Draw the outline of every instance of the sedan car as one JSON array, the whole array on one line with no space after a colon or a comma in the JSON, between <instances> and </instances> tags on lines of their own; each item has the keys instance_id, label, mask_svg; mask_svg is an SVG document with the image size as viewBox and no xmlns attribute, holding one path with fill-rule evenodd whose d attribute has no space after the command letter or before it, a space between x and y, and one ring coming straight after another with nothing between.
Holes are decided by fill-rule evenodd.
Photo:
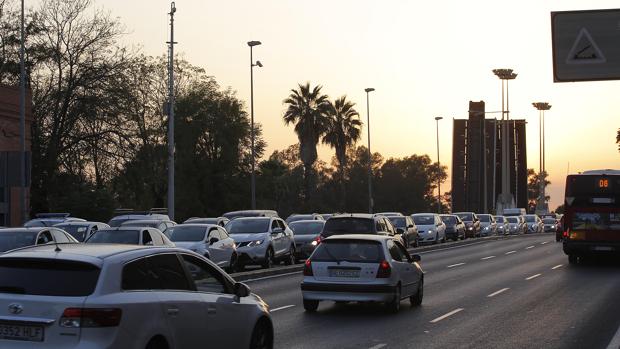
<instances>
[{"instance_id":1,"label":"sedan car","mask_svg":"<svg viewBox=\"0 0 620 349\"><path fill-rule=\"evenodd\" d=\"M453 214L457 215L465 223L466 229L466 237L476 237L480 236L481 229L479 217L475 213L471 212L458 212Z\"/></svg>"},{"instance_id":2,"label":"sedan car","mask_svg":"<svg viewBox=\"0 0 620 349\"><path fill-rule=\"evenodd\" d=\"M191 223L192 224L215 224L220 226L223 227L230 221L228 218L224 217L201 218L199 218L201 217L192 217L183 222L183 224Z\"/></svg>"},{"instance_id":3,"label":"sedan car","mask_svg":"<svg viewBox=\"0 0 620 349\"><path fill-rule=\"evenodd\" d=\"M181 224L168 229L164 234L178 247L185 248L204 256L212 261L220 267L226 268L230 271L234 271L237 261L236 245L234 241L228 234L224 228L218 225L208 224Z\"/></svg>"},{"instance_id":4,"label":"sedan car","mask_svg":"<svg viewBox=\"0 0 620 349\"><path fill-rule=\"evenodd\" d=\"M557 219L553 218L545 218L542 220L543 226L543 231L546 232L551 232L555 233L557 231L557 227L558 223Z\"/></svg>"},{"instance_id":5,"label":"sedan car","mask_svg":"<svg viewBox=\"0 0 620 349\"><path fill-rule=\"evenodd\" d=\"M296 248L296 259L299 260L308 258L320 242L320 235L326 222L322 220L302 220L300 221L295 221L289 224L289 228L293 231Z\"/></svg>"},{"instance_id":6,"label":"sedan car","mask_svg":"<svg viewBox=\"0 0 620 349\"><path fill-rule=\"evenodd\" d=\"M0 256L0 308L4 310L0 327L0 347L13 349L30 348L113 348L133 349L174 348L194 348L208 344L208 348L273 348L273 327L267 304L244 284L236 282L218 267L204 257L180 248L113 245L70 244L57 251L53 245L31 247Z\"/></svg>"},{"instance_id":7,"label":"sedan car","mask_svg":"<svg viewBox=\"0 0 620 349\"><path fill-rule=\"evenodd\" d=\"M487 236L496 235L497 233L497 224L493 216L489 214L479 214L477 215L480 221L480 225L481 229L480 234L482 236Z\"/></svg>"},{"instance_id":8,"label":"sedan car","mask_svg":"<svg viewBox=\"0 0 620 349\"><path fill-rule=\"evenodd\" d=\"M508 216L506 218L508 222L508 228L506 232L506 234L512 234L512 235L525 233L524 232L524 225L522 216Z\"/></svg>"},{"instance_id":9,"label":"sedan car","mask_svg":"<svg viewBox=\"0 0 620 349\"><path fill-rule=\"evenodd\" d=\"M31 227L29 228L10 228L0 229L0 253L20 248L34 245L53 244L79 243L75 238L61 229L49 227Z\"/></svg>"},{"instance_id":10,"label":"sedan car","mask_svg":"<svg viewBox=\"0 0 620 349\"><path fill-rule=\"evenodd\" d=\"M160 231L154 228L124 226L126 227L116 227L103 229L99 230L90 236L84 243L91 244L100 244L105 243L124 244L154 246L165 246L174 247L175 245Z\"/></svg>"},{"instance_id":11,"label":"sedan car","mask_svg":"<svg viewBox=\"0 0 620 349\"><path fill-rule=\"evenodd\" d=\"M396 231L401 237L403 241L406 248L419 246L419 239L418 228L415 224L410 216L401 216L393 215L391 216L386 216L396 229Z\"/></svg>"},{"instance_id":12,"label":"sedan car","mask_svg":"<svg viewBox=\"0 0 620 349\"><path fill-rule=\"evenodd\" d=\"M104 223L98 222L82 221L71 221L54 225L54 227L60 228L74 237L77 241L82 242L95 232L101 229L109 228L110 226Z\"/></svg>"},{"instance_id":13,"label":"sedan car","mask_svg":"<svg viewBox=\"0 0 620 349\"><path fill-rule=\"evenodd\" d=\"M499 234L504 235L509 234L509 226L506 217L502 216L494 216L495 219L497 224L497 232L498 236Z\"/></svg>"},{"instance_id":14,"label":"sedan car","mask_svg":"<svg viewBox=\"0 0 620 349\"><path fill-rule=\"evenodd\" d=\"M420 243L430 243L435 244L446 241L446 226L441 219L438 214L432 213L420 213L411 215L415 224L418 228L419 240Z\"/></svg>"},{"instance_id":15,"label":"sedan car","mask_svg":"<svg viewBox=\"0 0 620 349\"><path fill-rule=\"evenodd\" d=\"M446 226L446 238L456 241L460 239L465 239L465 225L461 219L457 215L441 214L440 217Z\"/></svg>"},{"instance_id":16,"label":"sedan car","mask_svg":"<svg viewBox=\"0 0 620 349\"><path fill-rule=\"evenodd\" d=\"M541 219L535 214L529 214L524 216L525 221L526 225L526 229L527 233L542 233L543 231L543 224Z\"/></svg>"},{"instance_id":17,"label":"sedan car","mask_svg":"<svg viewBox=\"0 0 620 349\"><path fill-rule=\"evenodd\" d=\"M309 312L316 311L321 301L329 301L384 302L390 311L397 312L400 307L401 300L408 298L412 305L421 305L423 297L424 274L419 264L420 257L416 255L410 256L404 246L390 237L365 234L335 235L328 238L320 244L310 258L306 260L303 272L304 276L301 286L304 309Z\"/></svg>"}]
</instances>

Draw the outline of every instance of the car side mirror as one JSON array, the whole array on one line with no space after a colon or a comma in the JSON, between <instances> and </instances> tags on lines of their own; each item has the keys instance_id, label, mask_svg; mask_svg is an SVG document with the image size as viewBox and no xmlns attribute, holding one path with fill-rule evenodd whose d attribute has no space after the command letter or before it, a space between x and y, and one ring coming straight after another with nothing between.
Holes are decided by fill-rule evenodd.
<instances>
[{"instance_id":1,"label":"car side mirror","mask_svg":"<svg viewBox=\"0 0 620 349\"><path fill-rule=\"evenodd\" d=\"M417 254L415 254L411 256L412 263L413 262L420 262L421 260L421 256Z\"/></svg>"},{"instance_id":2,"label":"car side mirror","mask_svg":"<svg viewBox=\"0 0 620 349\"><path fill-rule=\"evenodd\" d=\"M251 293L250 287L241 282L236 282L233 287L234 291L234 295L240 298L249 296Z\"/></svg>"},{"instance_id":3,"label":"car side mirror","mask_svg":"<svg viewBox=\"0 0 620 349\"><path fill-rule=\"evenodd\" d=\"M212 245L218 242L219 240L219 239L215 237L211 237L209 241L210 245Z\"/></svg>"}]
</instances>

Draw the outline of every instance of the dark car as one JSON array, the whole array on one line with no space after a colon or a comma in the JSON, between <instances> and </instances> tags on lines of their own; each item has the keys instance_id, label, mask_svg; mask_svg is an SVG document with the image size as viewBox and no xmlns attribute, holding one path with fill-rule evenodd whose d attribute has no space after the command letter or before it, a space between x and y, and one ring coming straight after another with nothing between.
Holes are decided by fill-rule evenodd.
<instances>
[{"instance_id":1,"label":"dark car","mask_svg":"<svg viewBox=\"0 0 620 349\"><path fill-rule=\"evenodd\" d=\"M480 236L480 232L481 230L480 225L480 221L476 214L472 212L458 212L453 214L457 216L464 222L466 229L466 237L476 237Z\"/></svg>"},{"instance_id":2,"label":"dark car","mask_svg":"<svg viewBox=\"0 0 620 349\"><path fill-rule=\"evenodd\" d=\"M440 217L446 226L445 235L446 233L446 239L451 239L455 241L461 239L465 239L466 236L465 231L465 225L459 216L455 215L443 214Z\"/></svg>"},{"instance_id":3,"label":"dark car","mask_svg":"<svg viewBox=\"0 0 620 349\"><path fill-rule=\"evenodd\" d=\"M387 217L396 229L396 232L401 235L402 238L405 243L406 248L419 246L418 235L418 229L413 220L410 216L402 216L392 215Z\"/></svg>"},{"instance_id":4,"label":"dark car","mask_svg":"<svg viewBox=\"0 0 620 349\"><path fill-rule=\"evenodd\" d=\"M294 232L294 239L296 247L296 259L299 260L308 258L320 242L320 235L325 224L325 220L302 220L293 222L287 225Z\"/></svg>"},{"instance_id":5,"label":"dark car","mask_svg":"<svg viewBox=\"0 0 620 349\"><path fill-rule=\"evenodd\" d=\"M379 215L357 213L355 214L342 214L334 216L327 220L320 236L321 240L333 235L358 234L387 235L395 238L404 244L400 235L396 234L396 230L390 221L386 217Z\"/></svg>"},{"instance_id":6,"label":"dark car","mask_svg":"<svg viewBox=\"0 0 620 349\"><path fill-rule=\"evenodd\" d=\"M69 234L62 230L57 228L47 227L30 227L26 228L12 228L0 229L0 253L3 253L12 250L29 246L47 244L79 243L78 241Z\"/></svg>"}]
</instances>

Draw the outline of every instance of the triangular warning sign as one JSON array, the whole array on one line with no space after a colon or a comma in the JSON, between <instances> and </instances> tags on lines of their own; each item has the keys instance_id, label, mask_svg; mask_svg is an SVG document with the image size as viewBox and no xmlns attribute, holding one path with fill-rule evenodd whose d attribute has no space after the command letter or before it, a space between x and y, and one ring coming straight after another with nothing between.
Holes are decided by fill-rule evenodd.
<instances>
[{"instance_id":1,"label":"triangular warning sign","mask_svg":"<svg viewBox=\"0 0 620 349\"><path fill-rule=\"evenodd\" d=\"M566 59L566 64L598 64L606 62L606 58L586 28L582 28L579 33Z\"/></svg>"}]
</instances>

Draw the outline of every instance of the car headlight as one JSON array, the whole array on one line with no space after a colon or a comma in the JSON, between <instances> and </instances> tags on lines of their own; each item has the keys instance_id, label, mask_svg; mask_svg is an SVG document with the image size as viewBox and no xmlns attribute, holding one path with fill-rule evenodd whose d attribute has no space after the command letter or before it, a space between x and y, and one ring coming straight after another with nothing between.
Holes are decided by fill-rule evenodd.
<instances>
[{"instance_id":1,"label":"car headlight","mask_svg":"<svg viewBox=\"0 0 620 349\"><path fill-rule=\"evenodd\" d=\"M466 228L469 230L473 230L473 226L470 226Z\"/></svg>"},{"instance_id":2,"label":"car headlight","mask_svg":"<svg viewBox=\"0 0 620 349\"><path fill-rule=\"evenodd\" d=\"M252 241L246 246L251 247L252 247L260 245L263 243L263 240L254 240L256 241Z\"/></svg>"},{"instance_id":3,"label":"car headlight","mask_svg":"<svg viewBox=\"0 0 620 349\"><path fill-rule=\"evenodd\" d=\"M551 226L552 229L556 229L556 226L554 225Z\"/></svg>"}]
</instances>

